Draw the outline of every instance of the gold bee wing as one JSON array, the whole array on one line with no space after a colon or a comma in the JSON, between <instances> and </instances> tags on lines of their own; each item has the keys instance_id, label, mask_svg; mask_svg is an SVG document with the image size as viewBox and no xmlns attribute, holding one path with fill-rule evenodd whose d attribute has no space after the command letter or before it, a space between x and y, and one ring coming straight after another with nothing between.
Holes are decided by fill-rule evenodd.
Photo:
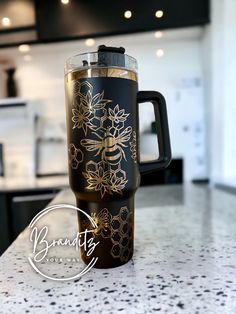
<instances>
[{"instance_id":1,"label":"gold bee wing","mask_svg":"<svg viewBox=\"0 0 236 314\"><path fill-rule=\"evenodd\" d=\"M131 126L127 127L123 132L121 132L117 138L117 142L121 144L130 140L131 133L132 131L132 127ZM121 145L123 146L125 144Z\"/></svg>"},{"instance_id":2,"label":"gold bee wing","mask_svg":"<svg viewBox=\"0 0 236 314\"><path fill-rule=\"evenodd\" d=\"M100 211L97 217L98 217L99 225L106 229L108 227L109 227L111 219L111 215L110 214L106 208L104 208L104 209Z\"/></svg>"},{"instance_id":3,"label":"gold bee wing","mask_svg":"<svg viewBox=\"0 0 236 314\"><path fill-rule=\"evenodd\" d=\"M102 143L103 142L94 140L88 139L84 139L80 141L80 144L84 147L89 151L101 150L103 146L102 147Z\"/></svg>"}]
</instances>

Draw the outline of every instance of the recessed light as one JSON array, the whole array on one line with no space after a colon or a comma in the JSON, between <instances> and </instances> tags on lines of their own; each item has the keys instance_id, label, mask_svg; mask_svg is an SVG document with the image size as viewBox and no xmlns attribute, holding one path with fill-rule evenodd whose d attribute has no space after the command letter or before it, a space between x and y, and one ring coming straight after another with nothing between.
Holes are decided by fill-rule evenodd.
<instances>
[{"instance_id":1,"label":"recessed light","mask_svg":"<svg viewBox=\"0 0 236 314\"><path fill-rule=\"evenodd\" d=\"M154 34L155 38L159 38L158 39L163 37L163 32L159 31L156 31Z\"/></svg>"},{"instance_id":2,"label":"recessed light","mask_svg":"<svg viewBox=\"0 0 236 314\"><path fill-rule=\"evenodd\" d=\"M130 19L132 16L132 12L129 10L128 10L124 12L124 16L126 19Z\"/></svg>"},{"instance_id":3,"label":"recessed light","mask_svg":"<svg viewBox=\"0 0 236 314\"><path fill-rule=\"evenodd\" d=\"M2 26L7 27L9 27L11 25L11 21L10 18L7 17L3 17L1 22L2 24Z\"/></svg>"},{"instance_id":4,"label":"recessed light","mask_svg":"<svg viewBox=\"0 0 236 314\"><path fill-rule=\"evenodd\" d=\"M69 2L69 0L61 0L61 3L64 4L68 4Z\"/></svg>"},{"instance_id":5,"label":"recessed light","mask_svg":"<svg viewBox=\"0 0 236 314\"><path fill-rule=\"evenodd\" d=\"M156 18L162 18L164 14L165 13L161 10L157 10L155 13Z\"/></svg>"},{"instance_id":6,"label":"recessed light","mask_svg":"<svg viewBox=\"0 0 236 314\"><path fill-rule=\"evenodd\" d=\"M28 62L32 60L32 56L30 55L24 55L24 60Z\"/></svg>"},{"instance_id":7,"label":"recessed light","mask_svg":"<svg viewBox=\"0 0 236 314\"><path fill-rule=\"evenodd\" d=\"M26 44L23 44L18 47L19 51L23 53L31 51L30 50L30 46Z\"/></svg>"},{"instance_id":8,"label":"recessed light","mask_svg":"<svg viewBox=\"0 0 236 314\"><path fill-rule=\"evenodd\" d=\"M90 47L95 45L96 42L95 41L93 38L88 38L90 39L86 39L85 44L86 46L90 46Z\"/></svg>"},{"instance_id":9,"label":"recessed light","mask_svg":"<svg viewBox=\"0 0 236 314\"><path fill-rule=\"evenodd\" d=\"M162 49L158 49L156 52L157 57L159 58L164 56L164 50Z\"/></svg>"}]
</instances>

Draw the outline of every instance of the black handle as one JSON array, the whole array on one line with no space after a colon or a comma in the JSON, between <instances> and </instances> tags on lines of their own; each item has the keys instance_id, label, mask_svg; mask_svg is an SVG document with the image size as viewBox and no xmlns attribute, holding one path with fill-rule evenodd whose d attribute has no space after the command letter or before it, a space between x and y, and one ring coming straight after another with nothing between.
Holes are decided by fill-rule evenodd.
<instances>
[{"instance_id":1,"label":"black handle","mask_svg":"<svg viewBox=\"0 0 236 314\"><path fill-rule=\"evenodd\" d=\"M140 173L142 174L151 172L165 168L168 166L171 160L171 150L169 132L167 113L166 106L165 98L159 92L153 91L139 91L137 97L138 103L149 102L153 104L154 108L156 124L158 142L159 150L159 157L157 160L140 163Z\"/></svg>"}]
</instances>

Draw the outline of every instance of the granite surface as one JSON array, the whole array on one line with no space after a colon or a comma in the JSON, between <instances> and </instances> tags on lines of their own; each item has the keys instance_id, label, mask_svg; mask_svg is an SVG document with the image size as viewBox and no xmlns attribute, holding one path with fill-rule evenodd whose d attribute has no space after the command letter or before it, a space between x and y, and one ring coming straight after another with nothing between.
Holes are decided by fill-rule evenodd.
<instances>
[{"instance_id":1,"label":"granite surface","mask_svg":"<svg viewBox=\"0 0 236 314\"><path fill-rule=\"evenodd\" d=\"M60 175L56 176L51 176L38 178L32 177L22 177L24 178L18 177L13 178L11 177L8 178L4 177L0 177L0 194L2 191L2 193L14 191L22 191L26 190L26 191L38 189L53 188L65 188L69 186L69 181L68 176L64 175Z\"/></svg>"},{"instance_id":2,"label":"granite surface","mask_svg":"<svg viewBox=\"0 0 236 314\"><path fill-rule=\"evenodd\" d=\"M132 260L125 265L114 269L93 269L80 278L70 281L59 282L46 279L34 271L27 260L31 247L29 239L29 230L24 231L0 258L0 313L143 313L189 313L193 314L202 313L236 313L236 197L232 194L206 187L190 186L164 186L140 188L136 196L135 231L135 252ZM57 231L58 226L64 221L64 231L76 230L76 212L68 211L65 216L56 212L53 217L45 218L49 227ZM64 263L45 264L44 266L55 275L69 272L82 265L81 261L78 266ZM69 190L65 190L56 197L53 203L64 203L73 204L75 199Z\"/></svg>"}]
</instances>

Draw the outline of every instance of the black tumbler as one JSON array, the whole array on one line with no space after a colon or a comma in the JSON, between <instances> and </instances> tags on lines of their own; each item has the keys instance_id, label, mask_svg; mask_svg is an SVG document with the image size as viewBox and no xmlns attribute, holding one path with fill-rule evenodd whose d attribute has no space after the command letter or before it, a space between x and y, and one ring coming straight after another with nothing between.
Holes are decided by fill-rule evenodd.
<instances>
[{"instance_id":1,"label":"black tumbler","mask_svg":"<svg viewBox=\"0 0 236 314\"><path fill-rule=\"evenodd\" d=\"M125 48L99 46L98 51L93 53L80 54L68 59L65 66L65 90L66 94L69 176L71 188L75 194L77 206L91 216L97 224L96 228L92 227L91 222L78 212L79 231L92 230L91 234L99 243L92 254L88 257L83 247L81 250L81 257L87 265L93 257L99 257L94 267L101 268L109 268L123 265L132 258L134 243L134 199L135 193L140 183L140 174L151 172L167 167L171 159L171 153L168 124L166 106L164 97L157 91L138 91L137 70L137 62L134 58L124 54ZM141 163L139 159L139 128L138 103L151 102L154 107L158 138L159 156L157 160Z\"/></svg>"}]
</instances>

